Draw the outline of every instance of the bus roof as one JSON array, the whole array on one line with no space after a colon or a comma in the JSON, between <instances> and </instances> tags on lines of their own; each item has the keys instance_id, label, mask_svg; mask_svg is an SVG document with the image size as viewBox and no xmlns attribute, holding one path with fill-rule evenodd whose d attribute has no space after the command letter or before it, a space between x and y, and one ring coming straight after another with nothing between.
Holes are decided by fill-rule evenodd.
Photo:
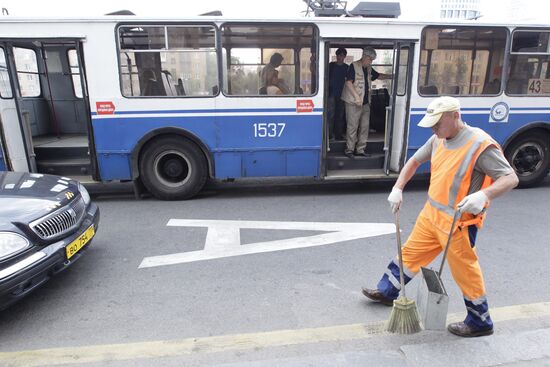
<instances>
[{"instance_id":1,"label":"bus roof","mask_svg":"<svg viewBox=\"0 0 550 367\"><path fill-rule=\"evenodd\" d=\"M342 17L305 17L283 18L256 19L246 18L230 18L223 16L200 16L180 17L176 18L172 17L151 17L120 15L104 15L106 16L84 17L18 17L10 16L0 17L0 23L96 23L157 22L207 22L214 23L237 22L246 22L255 23L259 22L274 23L281 23L298 22L318 24L342 24ZM458 26L462 25L475 26L502 26L513 27L550 28L549 24L521 23L484 23L474 20L459 20L451 22L439 21L425 22L406 20L381 18L345 17L346 24L367 24L410 25L420 26L433 25L453 25Z\"/></svg>"}]
</instances>

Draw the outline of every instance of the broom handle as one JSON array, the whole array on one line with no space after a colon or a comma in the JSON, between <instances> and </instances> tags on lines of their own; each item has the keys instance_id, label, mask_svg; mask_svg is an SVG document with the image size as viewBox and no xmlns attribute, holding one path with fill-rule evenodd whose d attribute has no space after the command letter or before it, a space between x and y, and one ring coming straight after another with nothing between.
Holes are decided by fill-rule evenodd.
<instances>
[{"instance_id":1,"label":"broom handle","mask_svg":"<svg viewBox=\"0 0 550 367\"><path fill-rule=\"evenodd\" d=\"M399 213L399 209L396 210L395 217L396 233L397 243L399 262L400 278L400 282L402 294L402 297L406 298L405 289L404 279L403 268L403 263L402 254L401 243Z\"/></svg>"},{"instance_id":2,"label":"broom handle","mask_svg":"<svg viewBox=\"0 0 550 367\"><path fill-rule=\"evenodd\" d=\"M451 242L454 227L457 221L460 216L460 211L456 210L454 214L452 223L447 242L444 252L441 264L439 271L439 277L441 277L442 272L446 258Z\"/></svg>"}]
</instances>

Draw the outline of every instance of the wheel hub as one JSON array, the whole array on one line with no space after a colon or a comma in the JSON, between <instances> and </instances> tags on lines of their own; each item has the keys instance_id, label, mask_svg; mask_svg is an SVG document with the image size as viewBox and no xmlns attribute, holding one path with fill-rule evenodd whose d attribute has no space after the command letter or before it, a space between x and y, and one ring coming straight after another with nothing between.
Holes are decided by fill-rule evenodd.
<instances>
[{"instance_id":1,"label":"wheel hub","mask_svg":"<svg viewBox=\"0 0 550 367\"><path fill-rule=\"evenodd\" d=\"M169 150L163 152L157 156L154 162L154 166L155 174L157 177L164 185L172 187L177 187L186 183L189 179L191 171L191 165L187 157L181 152L177 150Z\"/></svg>"},{"instance_id":2,"label":"wheel hub","mask_svg":"<svg viewBox=\"0 0 550 367\"><path fill-rule=\"evenodd\" d=\"M181 175L184 169L183 165L181 163L178 159L174 158L169 158L164 164L164 172L169 176L173 178L175 178L180 175Z\"/></svg>"},{"instance_id":3,"label":"wheel hub","mask_svg":"<svg viewBox=\"0 0 550 367\"><path fill-rule=\"evenodd\" d=\"M540 145L531 143L527 143L520 146L516 151L511 160L514 167L517 173L521 176L523 176L532 174L540 168L543 163L544 159L544 151Z\"/></svg>"}]
</instances>

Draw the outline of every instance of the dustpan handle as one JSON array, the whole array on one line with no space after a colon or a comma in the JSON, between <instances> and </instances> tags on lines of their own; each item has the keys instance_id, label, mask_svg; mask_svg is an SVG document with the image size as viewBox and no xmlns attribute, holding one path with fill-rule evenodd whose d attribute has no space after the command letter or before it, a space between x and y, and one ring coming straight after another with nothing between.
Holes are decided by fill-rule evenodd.
<instances>
[{"instance_id":1,"label":"dustpan handle","mask_svg":"<svg viewBox=\"0 0 550 367\"><path fill-rule=\"evenodd\" d=\"M461 214L459 210L456 210L454 214L452 223L447 242L444 252L441 264L439 271L439 277L441 277L443 268L444 266L449 247L450 247L453 231L455 225L457 221Z\"/></svg>"}]
</instances>

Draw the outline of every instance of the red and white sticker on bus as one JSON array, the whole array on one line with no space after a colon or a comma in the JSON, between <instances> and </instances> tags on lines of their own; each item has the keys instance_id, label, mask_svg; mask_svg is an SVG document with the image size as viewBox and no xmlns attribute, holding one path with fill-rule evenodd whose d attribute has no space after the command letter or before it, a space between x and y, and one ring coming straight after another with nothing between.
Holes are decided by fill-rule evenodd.
<instances>
[{"instance_id":1,"label":"red and white sticker on bus","mask_svg":"<svg viewBox=\"0 0 550 367\"><path fill-rule=\"evenodd\" d=\"M314 106L314 104L312 100L308 99L309 100L297 100L296 103L296 112L299 113L306 113L313 112Z\"/></svg>"},{"instance_id":2,"label":"red and white sticker on bus","mask_svg":"<svg viewBox=\"0 0 550 367\"><path fill-rule=\"evenodd\" d=\"M98 115L107 115L114 114L115 108L114 104L112 102L108 101L106 102L96 102L96 110Z\"/></svg>"}]
</instances>

